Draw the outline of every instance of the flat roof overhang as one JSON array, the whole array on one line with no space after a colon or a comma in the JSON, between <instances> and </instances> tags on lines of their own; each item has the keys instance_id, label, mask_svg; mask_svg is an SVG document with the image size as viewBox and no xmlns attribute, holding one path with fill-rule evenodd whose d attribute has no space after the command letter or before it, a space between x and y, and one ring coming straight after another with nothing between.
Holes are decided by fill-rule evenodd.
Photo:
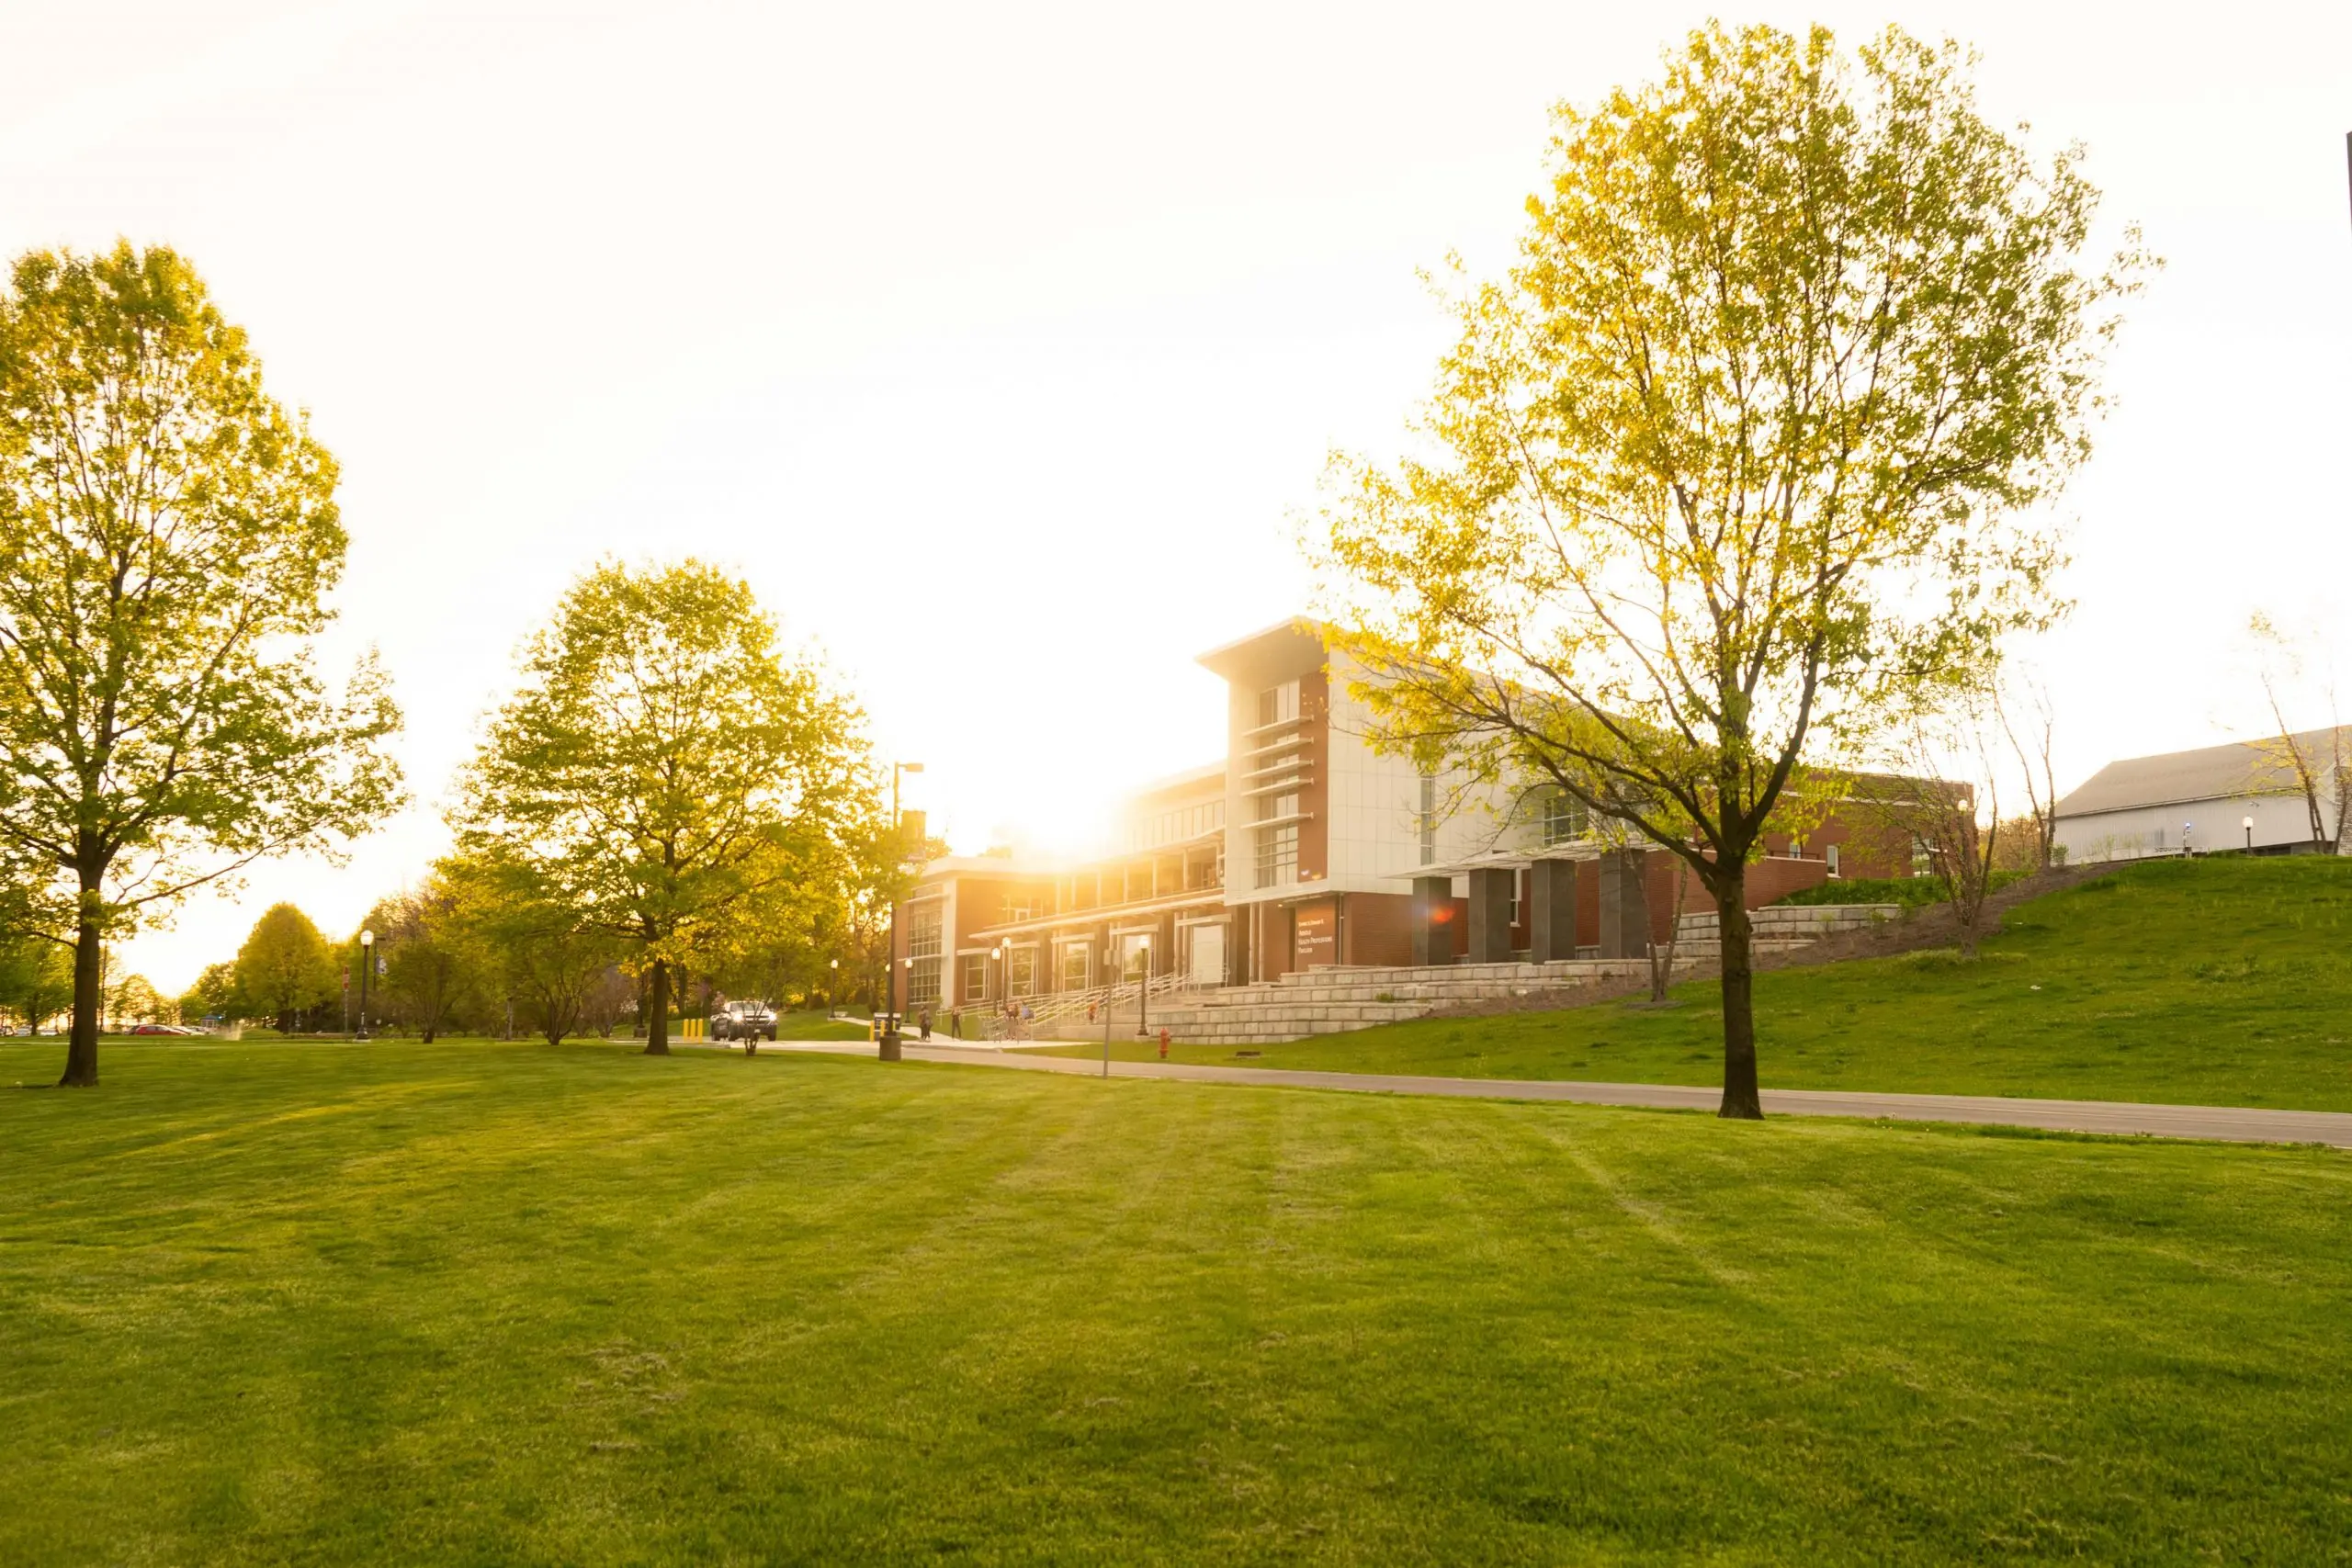
<instances>
[{"instance_id":1,"label":"flat roof overhang","mask_svg":"<svg viewBox=\"0 0 2352 1568\"><path fill-rule=\"evenodd\" d=\"M1325 661L1325 639L1321 625L1306 617L1293 617L1200 654L1195 662L1230 682L1284 680L1321 669Z\"/></svg>"},{"instance_id":2,"label":"flat roof overhang","mask_svg":"<svg viewBox=\"0 0 2352 1568\"><path fill-rule=\"evenodd\" d=\"M1225 891L1220 888L1197 890L1179 896L1135 903L1102 906L1090 909L1069 911L1048 917L1036 917L973 930L968 935L970 940L1046 934L1064 928L1115 923L1208 905L1225 907Z\"/></svg>"},{"instance_id":3,"label":"flat roof overhang","mask_svg":"<svg viewBox=\"0 0 2352 1568\"><path fill-rule=\"evenodd\" d=\"M1588 840L1551 847L1526 851L1499 851L1383 874L1386 879L1409 881L1430 876L1451 876L1480 870L1522 869L1543 861L1589 862L1598 860L1611 847ZM1646 844L1634 847L1653 849L1658 846Z\"/></svg>"}]
</instances>

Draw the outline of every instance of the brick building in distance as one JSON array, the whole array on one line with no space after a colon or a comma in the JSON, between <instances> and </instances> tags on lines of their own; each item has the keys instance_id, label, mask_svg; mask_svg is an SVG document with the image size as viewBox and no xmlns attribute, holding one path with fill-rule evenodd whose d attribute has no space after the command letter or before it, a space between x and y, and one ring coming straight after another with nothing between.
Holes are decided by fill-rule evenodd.
<instances>
[{"instance_id":1,"label":"brick building in distance","mask_svg":"<svg viewBox=\"0 0 2352 1568\"><path fill-rule=\"evenodd\" d=\"M1377 755L1363 738L1370 716L1347 693L1350 672L1313 623L1294 620L1208 651L1198 661L1227 682L1227 741L1224 759L1144 787L1124 802L1117 850L1086 861L1047 864L994 853L933 861L897 915L898 952L910 1010L1076 992L1134 978L1148 961L1152 974L1203 987L1247 984L1319 965L1373 966L1640 955L1668 933L1679 879L1689 911L1712 908L1677 857L1658 848L1612 849L1592 831L1581 806L1548 785L1486 794L1465 809L1441 810L1453 793L1405 758ZM1838 876L1909 876L1916 858L1909 834L1842 823L1833 812L1800 843L1776 834L1747 879L1750 908Z\"/></svg>"}]
</instances>

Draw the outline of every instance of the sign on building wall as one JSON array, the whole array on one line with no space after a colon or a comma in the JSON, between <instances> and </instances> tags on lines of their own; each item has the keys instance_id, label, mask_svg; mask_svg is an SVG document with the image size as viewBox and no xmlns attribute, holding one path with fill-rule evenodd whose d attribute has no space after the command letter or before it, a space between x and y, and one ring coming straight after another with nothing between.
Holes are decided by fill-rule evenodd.
<instances>
[{"instance_id":1,"label":"sign on building wall","mask_svg":"<svg viewBox=\"0 0 2352 1568\"><path fill-rule=\"evenodd\" d=\"M1304 969L1318 964L1336 964L1339 961L1337 941L1337 914L1335 902L1326 901L1299 905L1295 911L1295 966Z\"/></svg>"}]
</instances>

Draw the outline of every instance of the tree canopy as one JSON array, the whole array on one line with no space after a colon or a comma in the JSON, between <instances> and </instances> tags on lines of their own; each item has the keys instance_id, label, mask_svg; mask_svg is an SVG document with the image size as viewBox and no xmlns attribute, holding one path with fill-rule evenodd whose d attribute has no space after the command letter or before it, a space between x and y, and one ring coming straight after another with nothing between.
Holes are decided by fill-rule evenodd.
<instances>
[{"instance_id":1,"label":"tree canopy","mask_svg":"<svg viewBox=\"0 0 2352 1568\"><path fill-rule=\"evenodd\" d=\"M317 927L304 912L289 902L274 905L258 919L236 956L234 973L237 990L254 1013L272 1017L280 1030L290 1032L300 1027L306 1014L338 999L343 976L334 955Z\"/></svg>"},{"instance_id":2,"label":"tree canopy","mask_svg":"<svg viewBox=\"0 0 2352 1568\"><path fill-rule=\"evenodd\" d=\"M398 804L400 772L382 746L400 720L380 671L364 660L343 694L330 694L314 672L312 649L345 555L333 457L267 394L243 332L222 319L193 268L172 251L123 245L101 256L34 252L17 262L0 308L0 870L31 903L30 923L77 949L74 1024L63 1082L96 1083L101 942L200 885L232 876L258 857L298 850L328 852Z\"/></svg>"},{"instance_id":3,"label":"tree canopy","mask_svg":"<svg viewBox=\"0 0 2352 1568\"><path fill-rule=\"evenodd\" d=\"M640 570L606 563L579 580L525 651L522 687L499 713L466 776L457 818L462 856L528 882L527 902L565 911L579 928L627 942L632 965L649 974L648 1051L666 1053L670 986L679 964L713 968L740 952L764 927L798 919L809 903L834 897L880 810L857 706L830 687L815 664L788 662L777 649L775 627L743 581L694 560Z\"/></svg>"},{"instance_id":4,"label":"tree canopy","mask_svg":"<svg viewBox=\"0 0 2352 1568\"><path fill-rule=\"evenodd\" d=\"M1980 672L2003 638L2057 615L2061 539L2037 510L2086 453L2102 346L2143 261L2132 239L2110 263L2083 265L2098 200L2074 148L2040 163L1977 110L1964 52L1888 30L1849 55L1826 32L1713 27L1693 33L1656 82L1557 112L1549 190L1532 198L1518 266L1457 295L1458 342L1443 361L1415 453L1395 465L1335 459L1322 559L1329 616L1359 664L1379 744L1490 784L1551 785L1690 863L1722 916L1726 1115L1758 1115L1743 869L1806 762L1832 766Z\"/></svg>"}]
</instances>

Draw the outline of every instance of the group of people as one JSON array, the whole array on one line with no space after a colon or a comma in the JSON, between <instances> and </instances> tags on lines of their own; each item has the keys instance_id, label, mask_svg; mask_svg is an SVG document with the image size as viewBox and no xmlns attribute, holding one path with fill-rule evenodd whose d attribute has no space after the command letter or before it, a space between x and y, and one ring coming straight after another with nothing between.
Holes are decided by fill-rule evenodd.
<instances>
[{"instance_id":1,"label":"group of people","mask_svg":"<svg viewBox=\"0 0 2352 1568\"><path fill-rule=\"evenodd\" d=\"M1018 1037L1024 1026L1035 1021L1034 1010L1026 1001L1006 1001L1000 1009L1007 1037ZM933 1036L933 1016L931 1008L925 1007L919 1010L916 1021L919 1039L927 1043ZM948 1021L951 1039L964 1039L962 1011L959 1006L951 1008ZM1090 1006L1090 1020L1093 1014Z\"/></svg>"},{"instance_id":2,"label":"group of people","mask_svg":"<svg viewBox=\"0 0 2352 1568\"><path fill-rule=\"evenodd\" d=\"M1026 1001L1008 1000L999 1009L1005 1038L1024 1038L1027 1026L1035 1021L1035 1011ZM933 1013L929 1006L920 1009L915 1021L919 1041L929 1042L933 1032ZM959 1006L951 1008L948 1021L951 1039L964 1039L962 1010ZM1091 1021L1093 1016L1093 1010L1090 1005L1089 1015Z\"/></svg>"}]
</instances>

